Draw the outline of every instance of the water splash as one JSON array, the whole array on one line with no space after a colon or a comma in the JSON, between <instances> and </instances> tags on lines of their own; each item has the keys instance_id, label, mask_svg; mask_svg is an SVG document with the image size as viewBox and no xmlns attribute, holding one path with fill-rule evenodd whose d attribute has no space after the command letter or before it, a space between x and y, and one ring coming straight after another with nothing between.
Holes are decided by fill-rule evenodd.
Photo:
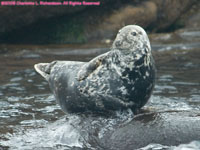
<instances>
[{"instance_id":1,"label":"water splash","mask_svg":"<svg viewBox=\"0 0 200 150\"><path fill-rule=\"evenodd\" d=\"M7 134L6 138L9 140L5 141L1 141L2 146L8 146L12 149L24 149L51 148L55 148L59 147L59 149L61 148L80 147L80 148L84 145L81 141L81 137L80 133L71 123L75 124L80 121L79 118L74 117L70 117L71 118L67 121L66 122L65 118L59 120L54 123L50 124L46 124L43 128L39 128L33 129L23 130L18 133L11 134ZM34 123L38 124L38 122L41 122L46 123L46 121L38 120L37 122L36 119L33 123L32 121L31 124ZM22 124L29 124L30 122L28 121L23 121Z\"/></svg>"},{"instance_id":2,"label":"water splash","mask_svg":"<svg viewBox=\"0 0 200 150\"><path fill-rule=\"evenodd\" d=\"M159 144L153 144L153 143L148 145L145 147L137 149L138 150L199 150L200 148L200 141L193 141L187 144L181 144L178 146L167 146Z\"/></svg>"}]
</instances>

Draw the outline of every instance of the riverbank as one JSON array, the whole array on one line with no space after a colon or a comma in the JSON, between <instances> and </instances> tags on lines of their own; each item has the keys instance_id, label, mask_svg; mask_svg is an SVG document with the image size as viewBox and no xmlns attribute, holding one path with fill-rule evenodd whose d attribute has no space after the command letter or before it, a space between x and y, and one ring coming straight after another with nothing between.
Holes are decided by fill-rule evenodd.
<instances>
[{"instance_id":1,"label":"riverbank","mask_svg":"<svg viewBox=\"0 0 200 150\"><path fill-rule=\"evenodd\" d=\"M188 27L196 25L195 28L199 27L199 15L200 1L196 0L149 0L145 1L129 0L125 2L118 0L116 1L111 0L107 1L99 1L102 3L98 6L76 6L72 7L68 6L37 6L33 7L29 6L15 7L17 6L9 7L1 6L0 15L1 22L0 25L0 43L25 44L70 44L98 42L103 43L109 43L115 36L117 31L123 26L129 24L137 24L141 26L151 33L160 32L171 32L184 27Z\"/></svg>"}]
</instances>

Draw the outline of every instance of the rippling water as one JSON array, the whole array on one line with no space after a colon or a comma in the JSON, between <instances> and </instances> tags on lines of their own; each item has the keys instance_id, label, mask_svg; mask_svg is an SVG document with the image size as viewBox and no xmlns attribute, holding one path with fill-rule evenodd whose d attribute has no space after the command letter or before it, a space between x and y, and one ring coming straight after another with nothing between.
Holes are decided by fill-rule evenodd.
<instances>
[{"instance_id":1,"label":"rippling water","mask_svg":"<svg viewBox=\"0 0 200 150\"><path fill-rule=\"evenodd\" d=\"M48 83L33 70L33 64L40 62L49 62L53 60L76 60L87 61L95 56L107 51L107 48L85 49L64 48L59 46L8 46L4 45L0 47L0 111L0 149L36 149L40 148L59 149L69 149L85 147L92 149L101 148L97 141L96 143L94 138L87 133L93 127L99 130L90 134L95 134L100 140L107 130L113 130L115 125L119 123L128 123L134 115L129 112L125 112L121 114L117 112L117 118L105 118L101 117L90 122L89 120L84 124L81 118L75 115L70 115L66 117L57 104L48 86ZM153 49L153 53L158 71L156 85L152 97L144 109L155 111L196 111L200 111L200 48L199 41L191 41L191 37L199 37L199 33L187 32L179 34L182 41L178 43L163 42L162 36L160 41L154 40ZM180 150L184 147L189 149L200 149L200 141L192 141L189 144L176 146L174 145L168 146L152 143L140 149L142 150L159 149L169 149ZM171 37L164 35L164 40ZM83 124L89 129L82 129Z\"/></svg>"}]
</instances>

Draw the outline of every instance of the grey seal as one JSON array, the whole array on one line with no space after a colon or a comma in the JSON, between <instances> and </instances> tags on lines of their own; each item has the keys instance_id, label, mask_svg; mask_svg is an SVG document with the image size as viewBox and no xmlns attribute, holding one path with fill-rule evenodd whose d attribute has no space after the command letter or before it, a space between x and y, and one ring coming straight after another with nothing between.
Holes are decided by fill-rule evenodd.
<instances>
[{"instance_id":1,"label":"grey seal","mask_svg":"<svg viewBox=\"0 0 200 150\"><path fill-rule=\"evenodd\" d=\"M35 70L48 81L50 88L59 104L64 112L69 113L92 112L112 112L116 110L121 110L129 108L135 111L144 106L150 97L154 86L156 71L154 61L152 56L150 43L147 34L142 27L135 25L129 25L122 28L118 33L109 51L96 57L89 62L67 61L54 61L50 63L43 63L35 64Z\"/></svg>"}]
</instances>

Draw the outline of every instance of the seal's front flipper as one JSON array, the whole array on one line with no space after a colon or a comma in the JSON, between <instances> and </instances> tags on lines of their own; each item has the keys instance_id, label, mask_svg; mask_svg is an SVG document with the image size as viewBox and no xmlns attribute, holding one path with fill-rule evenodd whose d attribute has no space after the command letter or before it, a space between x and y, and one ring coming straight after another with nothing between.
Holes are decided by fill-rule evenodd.
<instances>
[{"instance_id":1,"label":"seal's front flipper","mask_svg":"<svg viewBox=\"0 0 200 150\"><path fill-rule=\"evenodd\" d=\"M43 63L35 64L34 67L37 72L48 81L49 79L50 74L51 70L51 68L55 65L57 61L55 61L51 63Z\"/></svg>"},{"instance_id":2,"label":"seal's front flipper","mask_svg":"<svg viewBox=\"0 0 200 150\"><path fill-rule=\"evenodd\" d=\"M97 57L84 65L81 67L80 71L79 71L77 76L79 81L84 80L86 78L100 66L105 59L107 57L108 53L106 53L101 55L98 57Z\"/></svg>"}]
</instances>

